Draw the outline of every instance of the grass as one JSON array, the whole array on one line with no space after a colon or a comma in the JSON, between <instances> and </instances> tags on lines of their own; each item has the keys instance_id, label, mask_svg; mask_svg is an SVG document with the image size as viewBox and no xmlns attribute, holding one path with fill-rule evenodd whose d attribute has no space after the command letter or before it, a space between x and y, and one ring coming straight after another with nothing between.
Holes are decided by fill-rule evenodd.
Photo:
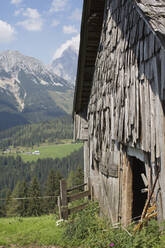
<instances>
[{"instance_id":1,"label":"grass","mask_svg":"<svg viewBox=\"0 0 165 248\"><path fill-rule=\"evenodd\" d=\"M22 147L20 147L16 149L11 149L11 151L10 152L5 154L7 156L11 155L16 156L18 155L22 157L23 161L25 162L29 161L29 162L33 161L37 161L37 159L51 158L56 159L54 158L58 158L60 159L69 155L73 152L78 150L82 147L82 143L77 143L79 144L73 143L68 143L64 144L45 144L38 146L34 146L32 150L32 148ZM32 152L36 150L38 150L40 151L40 155L25 154L27 152Z\"/></svg>"},{"instance_id":2,"label":"grass","mask_svg":"<svg viewBox=\"0 0 165 248\"><path fill-rule=\"evenodd\" d=\"M96 248L107 248L111 247L118 248L165 248L165 232L161 231L157 221L153 219L144 225L141 231L137 231L136 233L133 231L134 225L133 223L124 230L122 226L118 225L118 228L112 226L108 221L104 219L99 217L99 209L97 203L90 203L89 207L81 211L76 214L71 216L69 220L64 226L64 230L62 233L63 243L70 247Z\"/></svg>"},{"instance_id":3,"label":"grass","mask_svg":"<svg viewBox=\"0 0 165 248\"><path fill-rule=\"evenodd\" d=\"M12 244L19 245L19 246L32 245L55 245L59 244L59 241L61 236L61 232L62 230L56 226L57 217L53 215L48 215L50 216L35 217L23 218L1 218L0 221L0 245L3 245L8 246Z\"/></svg>"},{"instance_id":4,"label":"grass","mask_svg":"<svg viewBox=\"0 0 165 248\"><path fill-rule=\"evenodd\" d=\"M59 226L56 226L57 216L53 215L37 217L18 218L0 218L0 245L5 246L13 245L22 246L20 247L29 245L48 246L58 245L65 248L69 247L94 248L107 248L111 247L118 248L165 248L165 233L159 230L158 221L151 221L138 232L134 233L133 230L133 225L127 227L127 229L131 235L127 235L129 234L119 226L119 228L113 228L110 223L100 218L98 214L98 205L91 202L87 208L71 216L68 221Z\"/></svg>"}]
</instances>

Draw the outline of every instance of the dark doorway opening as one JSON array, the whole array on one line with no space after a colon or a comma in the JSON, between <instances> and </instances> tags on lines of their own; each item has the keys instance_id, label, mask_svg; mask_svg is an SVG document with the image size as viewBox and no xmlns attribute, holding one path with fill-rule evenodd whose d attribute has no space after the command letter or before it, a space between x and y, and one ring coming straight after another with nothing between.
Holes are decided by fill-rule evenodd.
<instances>
[{"instance_id":1,"label":"dark doorway opening","mask_svg":"<svg viewBox=\"0 0 165 248\"><path fill-rule=\"evenodd\" d=\"M141 161L135 157L130 157L130 163L132 171L132 190L133 194L132 213L132 218L140 219L140 217L143 211L147 197L147 193L143 193L142 190L142 189L146 188L146 187L143 180L142 175L143 174L146 176L145 164Z\"/></svg>"}]
</instances>

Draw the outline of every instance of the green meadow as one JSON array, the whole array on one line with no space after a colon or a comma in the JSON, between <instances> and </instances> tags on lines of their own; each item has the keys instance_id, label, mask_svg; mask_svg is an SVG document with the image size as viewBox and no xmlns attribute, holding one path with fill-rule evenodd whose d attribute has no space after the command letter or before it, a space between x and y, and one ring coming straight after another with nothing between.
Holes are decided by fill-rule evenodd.
<instances>
[{"instance_id":1,"label":"green meadow","mask_svg":"<svg viewBox=\"0 0 165 248\"><path fill-rule=\"evenodd\" d=\"M66 143L64 144L43 144L39 146L35 146L32 148L28 147L24 147L10 148L12 149L8 152L4 153L1 152L1 155L12 156L17 156L17 155L21 156L24 162L30 161L29 162L33 161L37 161L38 159L53 158L53 159L57 158L62 159L63 157L67 157L69 155L73 152L78 150L84 145L81 143ZM40 154L38 155L32 154L30 153L34 152L39 150ZM28 153L29 153L31 154L27 154Z\"/></svg>"},{"instance_id":2,"label":"green meadow","mask_svg":"<svg viewBox=\"0 0 165 248\"><path fill-rule=\"evenodd\" d=\"M56 226L57 216L56 218L54 215L36 217L20 218L19 217L13 218L1 218L0 221L0 245L7 246L14 244L21 246L29 245L34 244L41 245L54 245L59 243L59 239L61 235L61 229Z\"/></svg>"},{"instance_id":3,"label":"green meadow","mask_svg":"<svg viewBox=\"0 0 165 248\"><path fill-rule=\"evenodd\" d=\"M144 223L142 230L135 233L133 230L135 224L132 224L126 228L119 225L114 228L107 220L100 218L98 208L96 204L90 203L87 208L69 217L68 222L63 222L57 226L58 215L50 215L38 217L30 217L22 218L18 217L12 218L0 218L0 246L7 247L49 247L51 246L67 248L79 247L84 248L107 248L111 247L118 248L165 248L165 232L158 227L158 222L154 220L150 221L147 225Z\"/></svg>"}]
</instances>

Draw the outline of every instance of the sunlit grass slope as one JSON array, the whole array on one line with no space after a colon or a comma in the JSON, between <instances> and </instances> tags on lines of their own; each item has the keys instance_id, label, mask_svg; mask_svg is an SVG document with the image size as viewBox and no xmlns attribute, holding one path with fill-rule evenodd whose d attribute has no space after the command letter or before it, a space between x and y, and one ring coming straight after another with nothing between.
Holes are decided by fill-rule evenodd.
<instances>
[{"instance_id":1,"label":"sunlit grass slope","mask_svg":"<svg viewBox=\"0 0 165 248\"><path fill-rule=\"evenodd\" d=\"M31 162L32 161L37 161L37 159L53 158L53 159L57 158L61 159L68 156L69 155L73 152L78 150L82 147L82 143L77 143L79 144L73 143L68 143L64 144L45 144L38 147L39 146L34 146L32 150L32 148L22 147L20 149L20 147L15 150L11 148L11 152L4 154L7 156L12 155L16 156L18 155L22 157L23 161L27 162L27 161ZM27 154L27 152L33 152L35 151L39 151L41 155Z\"/></svg>"},{"instance_id":2,"label":"sunlit grass slope","mask_svg":"<svg viewBox=\"0 0 165 248\"><path fill-rule=\"evenodd\" d=\"M21 246L36 244L39 245L55 245L59 243L59 239L61 235L61 229L56 226L57 216L56 218L53 214L48 216L37 217L21 218L1 218L0 221L0 245L4 245L7 246L11 244L15 244Z\"/></svg>"}]
</instances>

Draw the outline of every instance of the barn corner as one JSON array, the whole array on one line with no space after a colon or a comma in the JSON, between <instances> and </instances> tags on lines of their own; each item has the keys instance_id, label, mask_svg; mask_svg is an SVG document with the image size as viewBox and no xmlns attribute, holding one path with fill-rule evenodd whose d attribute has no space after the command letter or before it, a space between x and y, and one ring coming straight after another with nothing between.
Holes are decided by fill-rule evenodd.
<instances>
[{"instance_id":1,"label":"barn corner","mask_svg":"<svg viewBox=\"0 0 165 248\"><path fill-rule=\"evenodd\" d=\"M84 0L81 30L80 46L73 113L74 121L74 138L84 141L84 164L85 182L89 176L95 197L99 202L102 214L108 216L112 223L120 222L124 225L128 224L134 219L140 218L144 209L147 200L153 191L150 204L156 204L159 220L165 219L165 94L165 29L163 12L165 8L162 0L160 0L158 5L155 1L151 0L146 5L145 0L95 0Z\"/></svg>"}]
</instances>

